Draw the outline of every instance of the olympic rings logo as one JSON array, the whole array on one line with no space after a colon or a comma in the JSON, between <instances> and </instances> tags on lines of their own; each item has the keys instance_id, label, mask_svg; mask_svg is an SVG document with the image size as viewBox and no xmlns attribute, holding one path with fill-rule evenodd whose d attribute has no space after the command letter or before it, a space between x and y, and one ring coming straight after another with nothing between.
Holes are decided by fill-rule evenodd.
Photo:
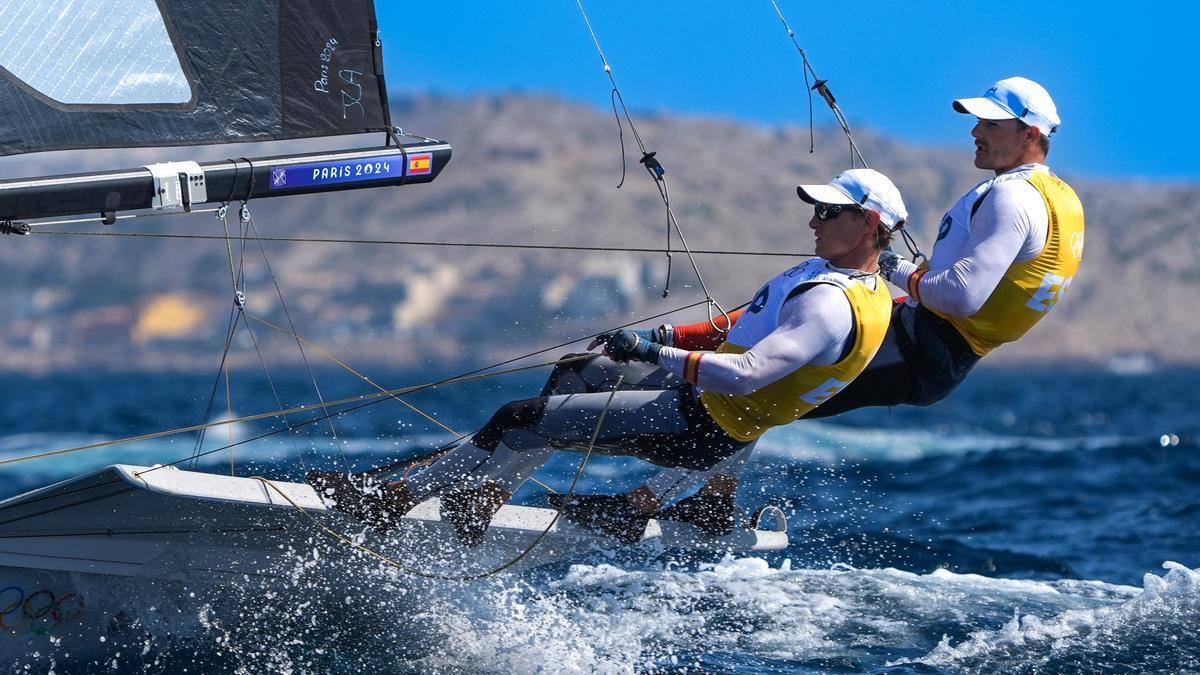
<instances>
[{"instance_id":1,"label":"olympic rings logo","mask_svg":"<svg viewBox=\"0 0 1200 675\"><path fill-rule=\"evenodd\" d=\"M1073 256L1076 260L1080 260L1082 257L1084 245L1084 233L1080 231L1072 233L1069 244Z\"/></svg>"},{"instance_id":2,"label":"olympic rings logo","mask_svg":"<svg viewBox=\"0 0 1200 675\"><path fill-rule=\"evenodd\" d=\"M21 587L10 586L0 590L0 631L16 633L26 628L35 635L46 635L52 632L58 625L72 621L82 614L84 603L82 597L73 591L60 596L48 590L39 590L27 595Z\"/></svg>"}]
</instances>

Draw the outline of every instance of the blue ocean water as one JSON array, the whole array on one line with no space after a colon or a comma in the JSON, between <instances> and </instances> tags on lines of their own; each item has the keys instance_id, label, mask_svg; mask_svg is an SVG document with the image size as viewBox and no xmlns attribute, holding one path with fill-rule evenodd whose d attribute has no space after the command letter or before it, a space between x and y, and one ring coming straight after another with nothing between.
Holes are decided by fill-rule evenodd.
<instances>
[{"instance_id":1,"label":"blue ocean water","mask_svg":"<svg viewBox=\"0 0 1200 675\"><path fill-rule=\"evenodd\" d=\"M261 665L247 671L356 672L366 669L400 672L669 672L944 673L1200 672L1200 428L1196 370L1172 369L1133 375L1043 366L1014 370L981 368L949 399L929 408L870 409L772 431L761 443L738 496L742 507L776 503L789 514L791 546L785 551L759 556L705 558L676 551L622 548L552 567L470 584L422 584L420 622L392 602L412 581L381 574L373 591L369 632L360 605L322 608L322 628L281 620L245 634L211 625L212 636L140 661L164 668L236 669L249 658ZM114 462L157 463L201 454L199 467L228 469L232 458L240 473L299 479L305 466L375 466L453 438L394 402L384 402L286 434L219 449L280 426L277 418L214 430L200 444L192 434L3 466L2 497ZM37 378L5 377L8 399L0 411L0 459L193 424L204 417L212 376L94 374ZM456 431L469 431L505 400L537 392L543 374L531 372L424 391L409 399ZM266 379L250 371L234 375L230 405L221 382L212 417L236 416L315 401L307 378ZM582 490L613 492L633 486L652 469L634 460L599 458L587 466ZM346 375L320 373L321 393L328 400L369 392L369 385ZM558 456L541 477L561 489L571 480L579 456ZM388 373L374 378L388 388L434 379L429 373ZM527 486L517 498L538 502L538 490ZM290 416L293 426L316 416L309 413Z\"/></svg>"}]
</instances>

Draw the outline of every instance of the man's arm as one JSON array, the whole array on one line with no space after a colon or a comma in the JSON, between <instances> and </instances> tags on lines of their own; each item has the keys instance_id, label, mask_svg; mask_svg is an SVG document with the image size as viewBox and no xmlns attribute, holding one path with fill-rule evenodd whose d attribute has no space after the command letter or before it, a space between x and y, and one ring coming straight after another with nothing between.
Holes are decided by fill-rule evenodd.
<instances>
[{"instance_id":1,"label":"man's arm","mask_svg":"<svg viewBox=\"0 0 1200 675\"><path fill-rule=\"evenodd\" d=\"M1030 237L1041 231L1040 241L1044 245L1048 214L1040 194L1025 181L1012 180L997 184L984 199L971 221L970 234L958 260L946 269L927 273L905 260L900 261L888 279L927 306L955 316L966 317L976 314L990 296L1011 264L1028 252Z\"/></svg>"},{"instance_id":2,"label":"man's arm","mask_svg":"<svg viewBox=\"0 0 1200 675\"><path fill-rule=\"evenodd\" d=\"M723 354L663 347L659 353L659 366L688 379L703 389L723 394L748 395L786 376L810 362L825 364L836 362L850 334L853 321L850 305L842 290L830 284L818 284L785 302L781 309L780 326L743 354Z\"/></svg>"}]
</instances>

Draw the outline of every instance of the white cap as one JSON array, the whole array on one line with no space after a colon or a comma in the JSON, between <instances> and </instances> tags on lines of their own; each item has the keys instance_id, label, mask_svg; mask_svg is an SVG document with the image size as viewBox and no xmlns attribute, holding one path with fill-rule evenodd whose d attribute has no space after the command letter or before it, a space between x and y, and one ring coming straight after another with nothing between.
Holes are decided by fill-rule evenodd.
<instances>
[{"instance_id":1,"label":"white cap","mask_svg":"<svg viewBox=\"0 0 1200 675\"><path fill-rule=\"evenodd\" d=\"M1027 124L1038 128L1042 134L1048 136L1056 130L1060 122L1055 104L1048 93L1040 84L1023 77L1012 77L998 81L980 97L953 100L953 106L956 111L987 120L1019 118Z\"/></svg>"},{"instance_id":2,"label":"white cap","mask_svg":"<svg viewBox=\"0 0 1200 675\"><path fill-rule=\"evenodd\" d=\"M840 174L826 185L797 185L797 195L807 203L846 204L856 204L866 209L879 213L881 221L890 229L894 229L906 221L908 214L899 191L889 178L877 171L870 169L851 169Z\"/></svg>"}]
</instances>

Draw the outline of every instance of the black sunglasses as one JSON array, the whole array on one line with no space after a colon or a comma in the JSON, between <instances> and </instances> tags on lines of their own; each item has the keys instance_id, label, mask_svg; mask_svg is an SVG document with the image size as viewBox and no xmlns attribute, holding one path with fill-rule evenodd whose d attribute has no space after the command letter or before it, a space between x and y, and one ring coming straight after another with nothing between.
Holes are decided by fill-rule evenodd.
<instances>
[{"instance_id":1,"label":"black sunglasses","mask_svg":"<svg viewBox=\"0 0 1200 675\"><path fill-rule=\"evenodd\" d=\"M814 206L815 214L818 220L825 221L831 220L838 217L842 212L850 210L857 211L861 213L862 211L861 207L851 204L829 204L817 202Z\"/></svg>"}]
</instances>

